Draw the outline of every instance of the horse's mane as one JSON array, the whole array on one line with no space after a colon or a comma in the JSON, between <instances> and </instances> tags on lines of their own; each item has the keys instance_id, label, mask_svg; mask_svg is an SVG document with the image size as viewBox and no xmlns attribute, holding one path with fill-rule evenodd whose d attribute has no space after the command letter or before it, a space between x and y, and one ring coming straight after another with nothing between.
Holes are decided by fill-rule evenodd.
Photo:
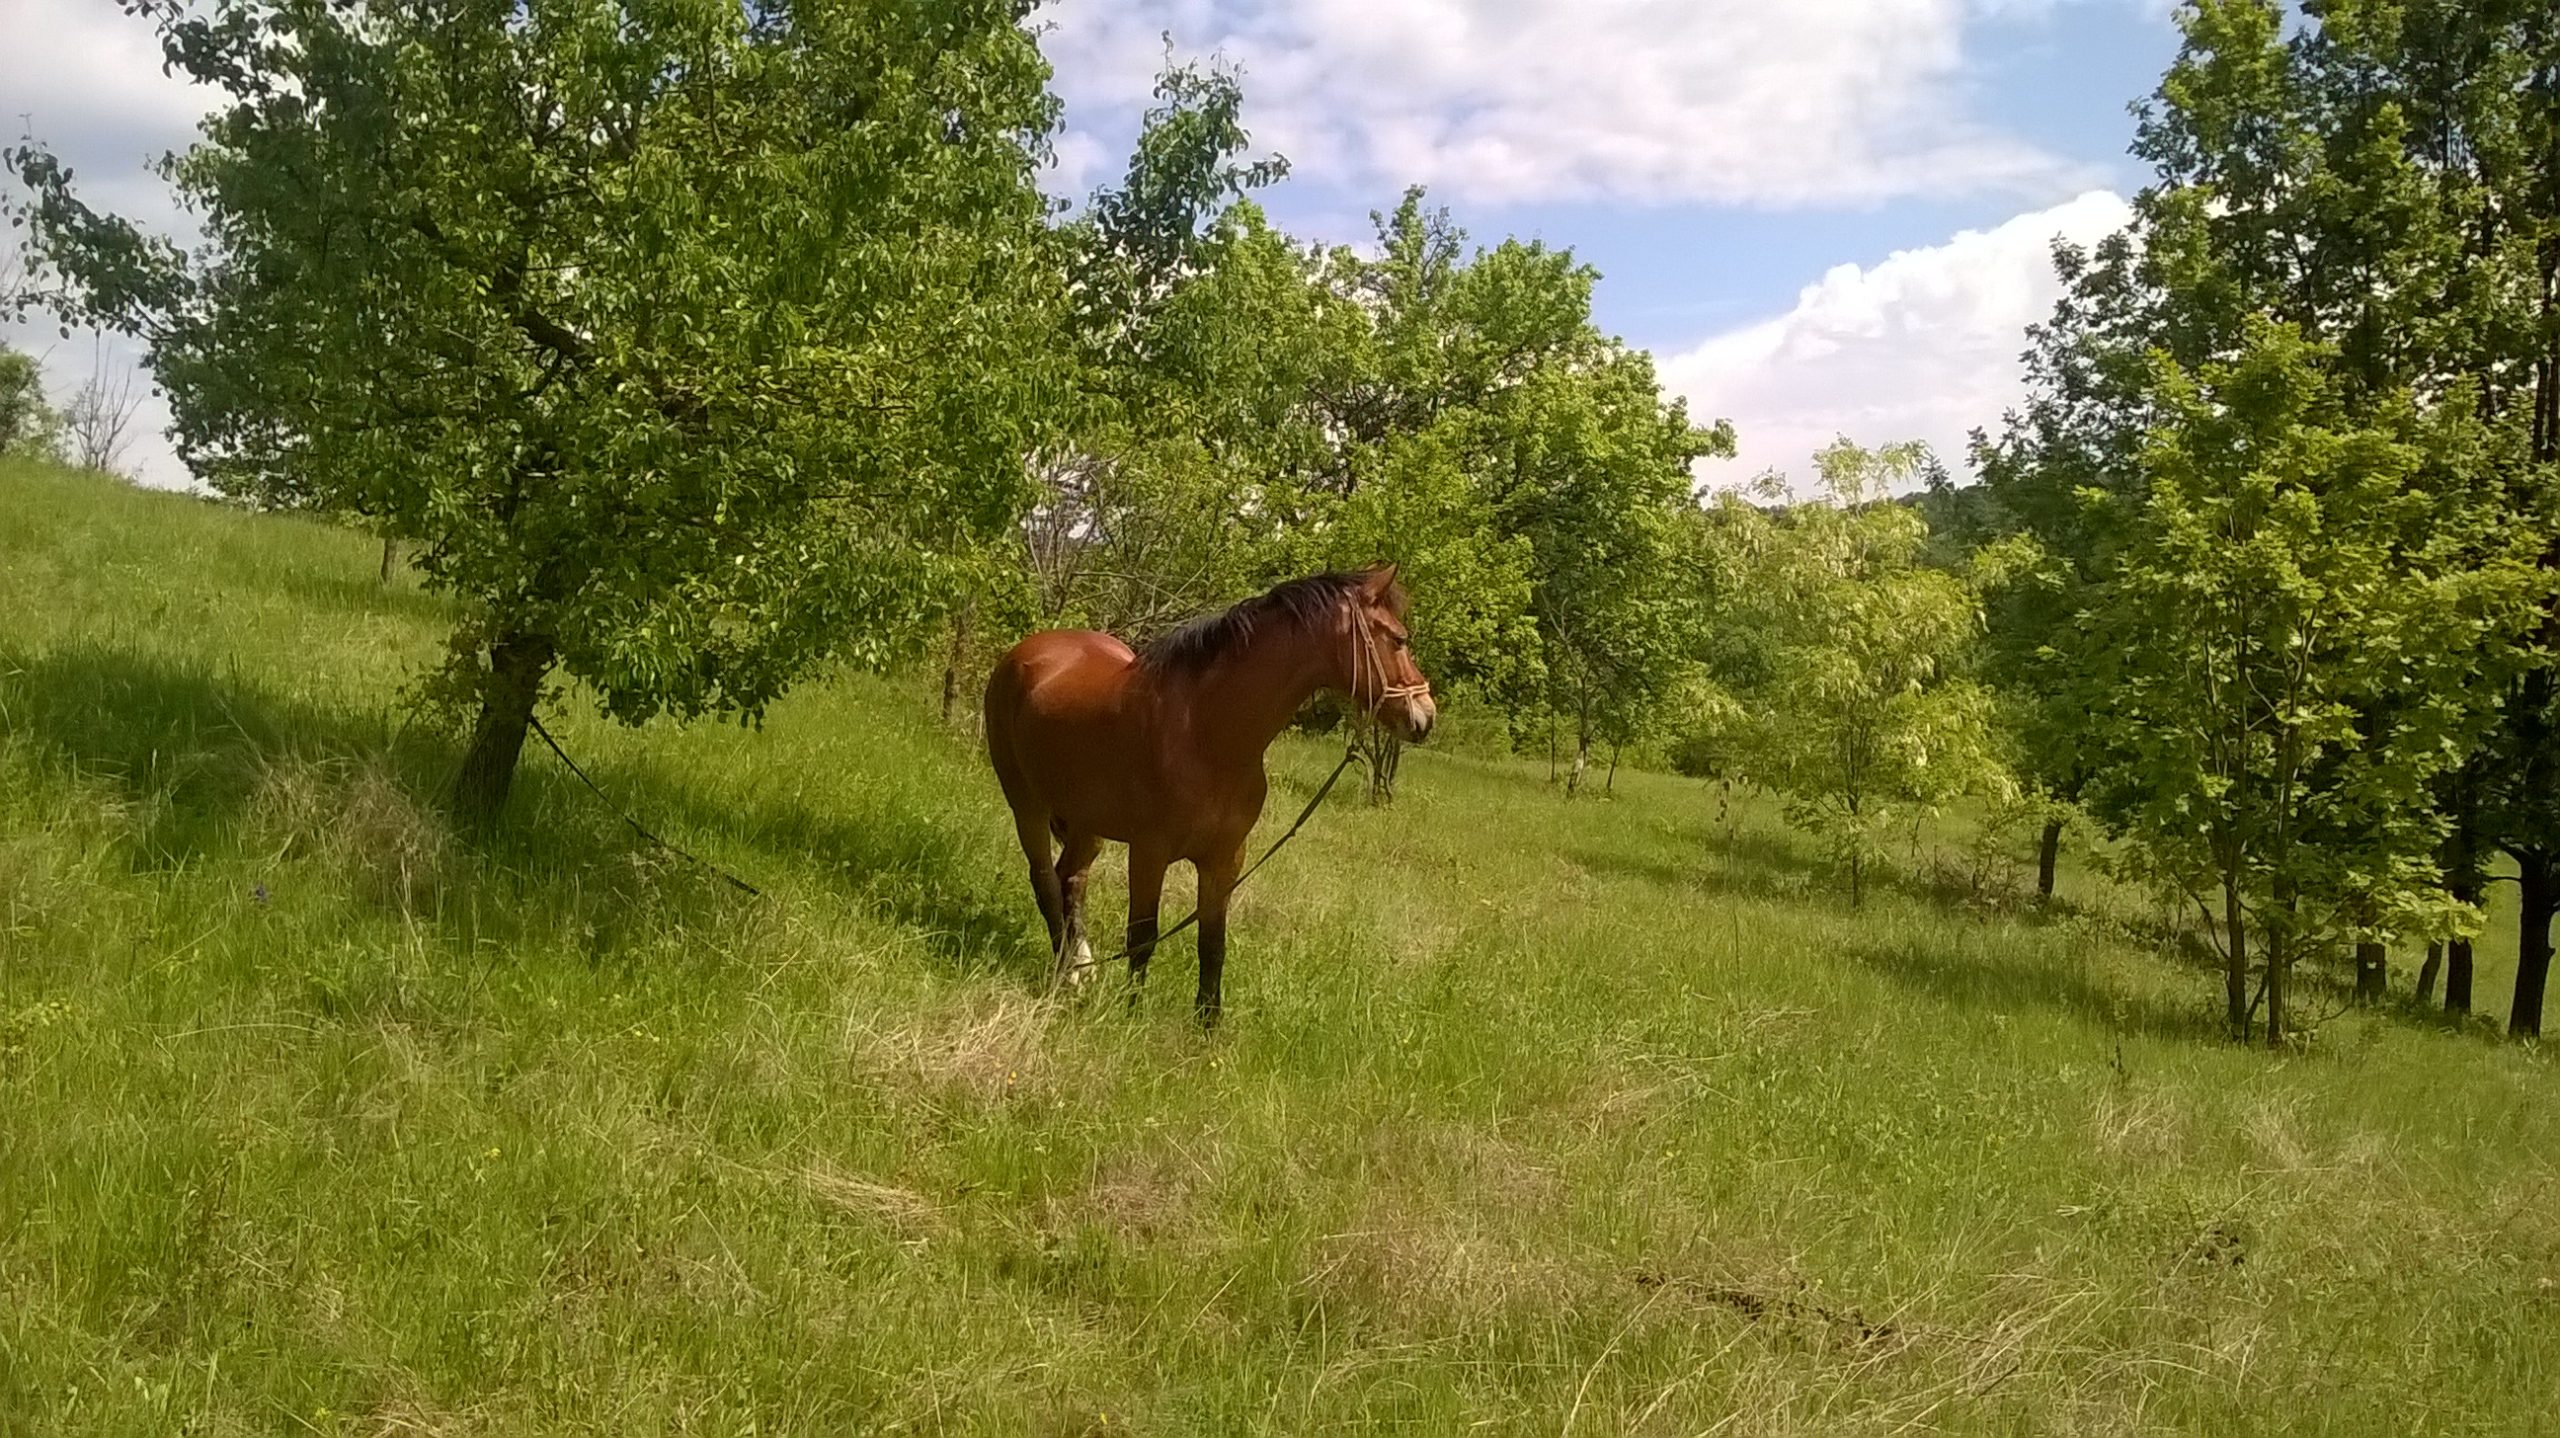
<instances>
[{"instance_id":1,"label":"horse's mane","mask_svg":"<svg viewBox=\"0 0 2560 1438\"><path fill-rule=\"evenodd\" d=\"M1224 611L1195 618L1151 641L1139 653L1139 663L1146 668L1169 672L1199 670L1250 639L1259 627L1276 621L1311 627L1321 622L1360 588L1368 576L1356 571L1332 571L1287 581L1260 595L1241 601Z\"/></svg>"}]
</instances>

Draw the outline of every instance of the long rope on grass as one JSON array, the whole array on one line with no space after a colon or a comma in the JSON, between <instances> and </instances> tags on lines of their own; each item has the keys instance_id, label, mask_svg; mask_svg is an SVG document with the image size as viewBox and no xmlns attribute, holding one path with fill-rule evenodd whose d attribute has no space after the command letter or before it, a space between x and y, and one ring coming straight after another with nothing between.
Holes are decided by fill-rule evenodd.
<instances>
[{"instance_id":1,"label":"long rope on grass","mask_svg":"<svg viewBox=\"0 0 2560 1438\"><path fill-rule=\"evenodd\" d=\"M631 829L643 839L708 871L750 896L761 897L761 891L722 866L701 858L663 838L642 825L631 813L615 803L565 751L544 726L538 716L529 716L530 726L563 764L605 805L616 812Z\"/></svg>"}]
</instances>

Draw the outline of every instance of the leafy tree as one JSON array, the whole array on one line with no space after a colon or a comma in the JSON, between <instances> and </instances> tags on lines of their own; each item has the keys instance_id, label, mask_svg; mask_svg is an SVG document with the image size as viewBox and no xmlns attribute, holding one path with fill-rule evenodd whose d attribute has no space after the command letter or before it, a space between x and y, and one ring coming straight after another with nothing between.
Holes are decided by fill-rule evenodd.
<instances>
[{"instance_id":1,"label":"leafy tree","mask_svg":"<svg viewBox=\"0 0 2560 1438\"><path fill-rule=\"evenodd\" d=\"M2157 363L2155 403L2165 418L2143 451L2144 491L2124 519L2129 543L2077 622L2096 661L2082 676L2102 810L2122 825L2199 904L2215 894L2226 969L2226 1018L2236 1036L2251 1023L2247 975L2255 942L2271 1044L2287 1035L2286 978L2305 954L2379 934L2449 932L2474 919L2435 886L2434 855L2445 829L2426 796L2491 722L2501 655L2525 622L2536 584L2527 554L2482 563L2484 508L2470 501L2478 428L2465 405L2401 405L2355 422L2325 353L2274 321L2257 322L2239 359L2191 372L2164 356Z\"/></svg>"},{"instance_id":2,"label":"leafy tree","mask_svg":"<svg viewBox=\"0 0 2560 1438\"><path fill-rule=\"evenodd\" d=\"M6 347L0 347L0 456L52 457L56 453L60 431L59 417L45 402L41 368L33 357Z\"/></svg>"},{"instance_id":3,"label":"leafy tree","mask_svg":"<svg viewBox=\"0 0 2560 1438\"><path fill-rule=\"evenodd\" d=\"M262 503L355 515L414 546L425 581L465 604L444 683L478 713L456 791L464 818L483 825L501 813L528 721L555 674L583 679L615 718L758 713L793 677L830 656L878 665L916 645L951 595L955 563L1019 514L1056 297L1033 170L1056 110L1019 0L954 0L929 6L702 5L673 0L397 1L358 8L260 0L192 7L145 0L172 67L227 97L165 176L202 220L210 245L190 255L85 206L50 153L31 145L11 155L29 191L34 253L87 317L142 336L174 414L179 454L218 489Z\"/></svg>"},{"instance_id":4,"label":"leafy tree","mask_svg":"<svg viewBox=\"0 0 2560 1438\"><path fill-rule=\"evenodd\" d=\"M1123 179L1094 193L1084 211L1060 231L1071 298L1065 335L1078 379L1062 448L1039 464L1043 494L1024 532L1042 620L1092 625L1139 639L1245 591L1262 575L1266 539L1244 521L1256 476L1234 449L1272 415L1254 399L1287 392L1289 377L1268 342L1305 311L1311 280L1300 252L1269 230L1244 195L1286 173L1279 157L1245 162L1240 88L1230 72L1185 65L1166 69Z\"/></svg>"},{"instance_id":5,"label":"leafy tree","mask_svg":"<svg viewBox=\"0 0 2560 1438\"><path fill-rule=\"evenodd\" d=\"M1547 686L1547 711L1569 721L1575 746L1567 793L1577 791L1596 741L1618 746L1634 740L1679 685L1692 638L1680 567L1680 514L1692 506L1692 466L1697 459L1734 452L1730 425L1693 426L1682 401L1663 402L1649 355L1604 340L1572 360L1534 370L1493 407L1497 439L1489 478L1503 529L1527 540L1532 557L1532 603Z\"/></svg>"},{"instance_id":6,"label":"leafy tree","mask_svg":"<svg viewBox=\"0 0 2560 1438\"><path fill-rule=\"evenodd\" d=\"M2014 760L2022 783L2058 806L2079 804L2097 762L2086 740L2077 675L2086 668L2073 620L2112 571L2122 507L2085 503L2091 492L2138 502L2142 480L2139 448L2150 425L2149 350L2159 287L2131 235L2119 233L2088 249L2057 241L2053 261L2063 292L2051 317L2028 330L2026 403L2010 414L1998 440L1976 432L1972 449L1982 497L1973 516L1980 543L2000 535L2025 535L2036 544L2038 563L2017 567L1987 593L1981 672L2006 697ZM2046 817L2039 840L2038 894L2050 898L2065 814Z\"/></svg>"},{"instance_id":7,"label":"leafy tree","mask_svg":"<svg viewBox=\"0 0 2560 1438\"><path fill-rule=\"evenodd\" d=\"M1342 568L1366 562L1360 556L1394 556L1402 584L1429 599L1409 616L1416 662L1442 689L1469 692L1499 705L1520 703L1535 686L1538 636L1533 613L1532 547L1525 537L1503 532L1489 494L1466 465L1472 416L1460 414L1411 436L1393 435L1373 448L1365 483L1339 505L1326 529L1299 538L1291 569ZM1370 750L1370 796L1375 803L1392 800L1401 741L1379 728L1362 735Z\"/></svg>"},{"instance_id":8,"label":"leafy tree","mask_svg":"<svg viewBox=\"0 0 2560 1438\"><path fill-rule=\"evenodd\" d=\"M1961 793L2004 791L2010 783L1995 751L1990 693L1960 674L1961 660L1981 631L1981 604L1968 578L1927 564L1928 523L1917 509L1890 501L1890 490L1916 470L1924 451L1911 443L1867 450L1843 439L1818 455L1823 501L1767 510L1734 493L1720 496L1714 529L1718 629L1727 637L1715 655L1730 743L1751 776L1787 797L1787 817L1815 837L1848 875L1853 904L1862 900L1865 879L1895 829ZM1766 503L1780 494L1774 475L1754 493Z\"/></svg>"},{"instance_id":9,"label":"leafy tree","mask_svg":"<svg viewBox=\"0 0 2560 1438\"><path fill-rule=\"evenodd\" d=\"M2549 322L2560 240L2560 42L2547 7L2521 0L2324 0L2297 13L2273 0L2202 0L2181 13L2186 45L2143 115L2135 149L2159 174L2135 201L2135 233L2089 253L2059 252L2067 296L2029 349L2030 403L1980 455L2003 514L2038 539L2051 560L2038 584L1995 603L1991 668L2033 716L2026 747L2031 774L2066 791L2089 773L2073 714L2080 675L2105 656L2080 653L2071 623L2106 579L2123 536L2109 528L2138 512L2146 472L2135 456L2162 415L2148 411L2152 350L2195 372L2243 353L2254 321L2271 316L2312 339L2346 425L2396 433L2399 409L2467 402L2484 428L2464 502L2495 513L2457 526L2487 546L2468 562L2492 563L2512 536L2543 535L2545 564L2557 563L2554 471L2560 334ZM2536 1027L2551 911L2560 896L2560 801L2551 801L2559 721L2546 632L2507 665L2502 725L2423 801L2450 807L2442 871L2453 899L2477 902L2484 850L2503 846L2519 863L2526 900L2514 1029ZM2357 700L2360 730L2388 728L2392 711L2436 702L2423 691L2387 690ZM2359 992L2380 991L2384 934L2368 926L2357 952ZM2447 1003L2468 1007L2468 941L2455 940ZM2119 502L2075 509L2080 490L2104 491Z\"/></svg>"}]
</instances>

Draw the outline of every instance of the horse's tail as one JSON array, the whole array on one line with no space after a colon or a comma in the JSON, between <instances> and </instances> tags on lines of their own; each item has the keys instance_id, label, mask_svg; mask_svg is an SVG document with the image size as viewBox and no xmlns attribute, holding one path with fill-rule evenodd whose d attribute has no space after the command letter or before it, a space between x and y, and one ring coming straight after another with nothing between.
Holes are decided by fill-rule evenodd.
<instances>
[{"instance_id":1,"label":"horse's tail","mask_svg":"<svg viewBox=\"0 0 2560 1438\"><path fill-rule=\"evenodd\" d=\"M1019 801L1019 760L1013 745L1013 730L1019 713L1023 679L1018 655L1009 652L991 669L982 701L982 731L989 757L1009 801Z\"/></svg>"}]
</instances>

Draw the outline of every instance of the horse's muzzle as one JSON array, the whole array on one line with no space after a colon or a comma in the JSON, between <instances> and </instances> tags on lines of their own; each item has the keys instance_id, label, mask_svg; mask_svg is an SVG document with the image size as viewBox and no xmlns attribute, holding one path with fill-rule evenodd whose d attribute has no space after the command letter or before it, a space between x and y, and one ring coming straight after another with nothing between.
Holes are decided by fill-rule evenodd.
<instances>
[{"instance_id":1,"label":"horse's muzzle","mask_svg":"<svg viewBox=\"0 0 2560 1438\"><path fill-rule=\"evenodd\" d=\"M1386 715L1406 743L1419 744L1425 742L1436 722L1436 705L1427 693L1400 697L1385 707Z\"/></svg>"}]
</instances>

